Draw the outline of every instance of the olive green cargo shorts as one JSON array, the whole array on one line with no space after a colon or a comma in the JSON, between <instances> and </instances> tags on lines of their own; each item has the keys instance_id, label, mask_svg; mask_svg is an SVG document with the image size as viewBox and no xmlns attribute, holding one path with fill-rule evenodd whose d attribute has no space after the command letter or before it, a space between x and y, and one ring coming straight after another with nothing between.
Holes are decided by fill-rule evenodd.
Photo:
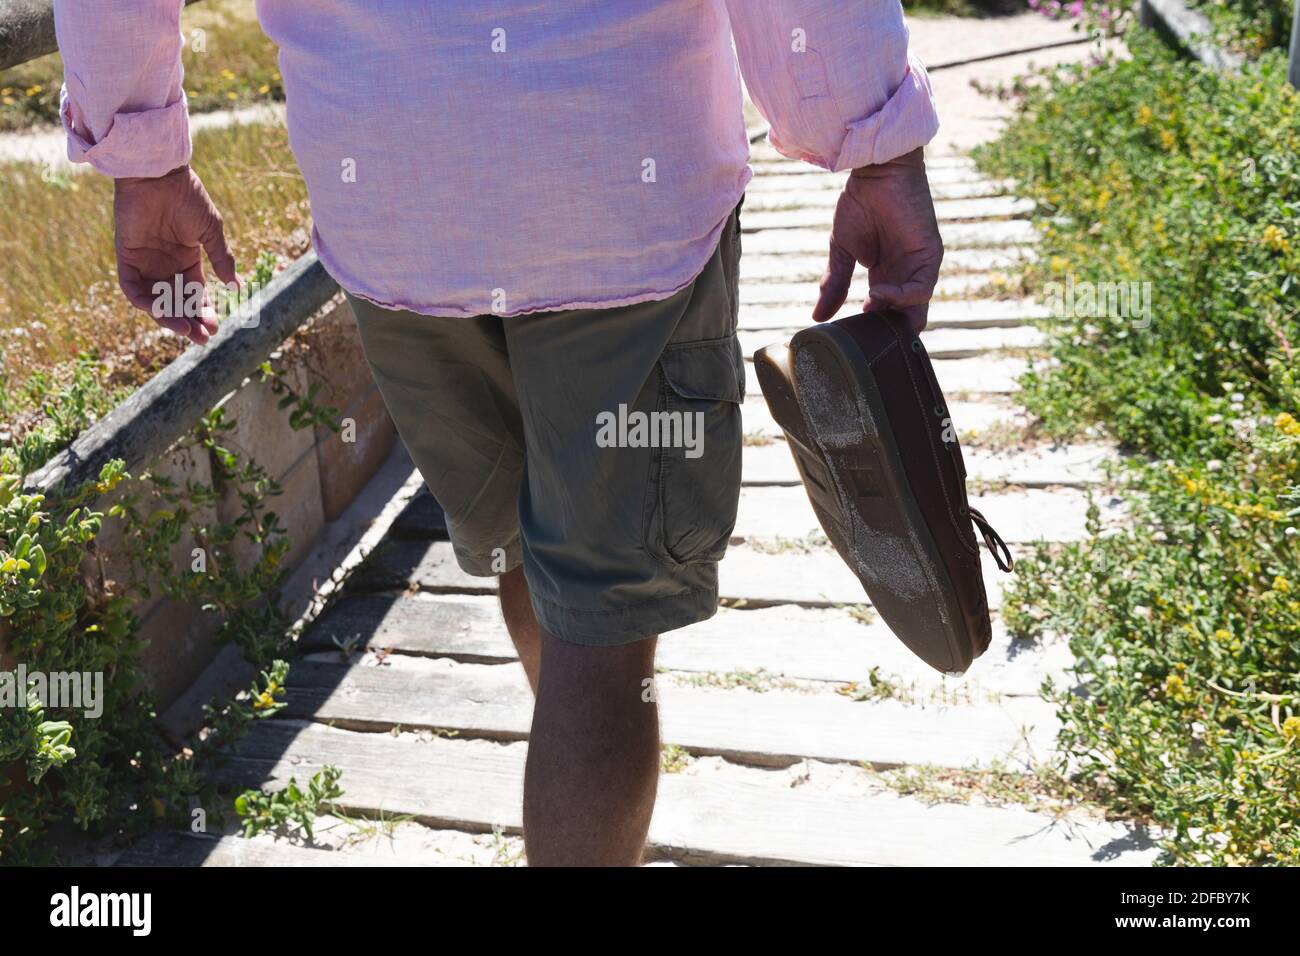
<instances>
[{"instance_id":1,"label":"olive green cargo shorts","mask_svg":"<svg viewBox=\"0 0 1300 956\"><path fill-rule=\"evenodd\" d=\"M710 618L718 606L717 570L736 520L741 472L744 363L736 332L738 309L739 209L722 232L718 248L694 283L666 299L610 309L557 311L514 317L445 318L388 310L350 296L368 362L405 445L444 512L456 558L465 573L494 576L523 564L536 616L545 629L560 639L589 646L630 642Z\"/></svg>"}]
</instances>

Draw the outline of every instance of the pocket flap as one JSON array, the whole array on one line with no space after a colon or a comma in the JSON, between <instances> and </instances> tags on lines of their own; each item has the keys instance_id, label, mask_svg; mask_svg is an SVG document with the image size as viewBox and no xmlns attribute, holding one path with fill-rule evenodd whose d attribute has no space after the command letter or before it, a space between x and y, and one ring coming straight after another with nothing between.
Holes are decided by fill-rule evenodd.
<instances>
[{"instance_id":1,"label":"pocket flap","mask_svg":"<svg viewBox=\"0 0 1300 956\"><path fill-rule=\"evenodd\" d=\"M666 380L675 393L684 398L734 402L739 404L744 398L743 359L736 336L728 336L724 338L668 345L660 359L660 365Z\"/></svg>"}]
</instances>

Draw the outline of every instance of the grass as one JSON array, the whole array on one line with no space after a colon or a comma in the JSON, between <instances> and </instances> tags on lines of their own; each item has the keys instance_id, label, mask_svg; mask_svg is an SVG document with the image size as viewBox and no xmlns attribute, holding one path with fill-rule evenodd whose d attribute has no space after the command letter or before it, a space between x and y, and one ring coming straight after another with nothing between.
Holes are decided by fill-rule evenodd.
<instances>
[{"instance_id":1,"label":"grass","mask_svg":"<svg viewBox=\"0 0 1300 956\"><path fill-rule=\"evenodd\" d=\"M192 112L198 113L283 99L283 88L277 66L276 48L258 26L252 0L210 0L184 10L182 17L184 81ZM59 123L59 95L64 69L62 58L56 52L0 73L0 132L20 130L40 125Z\"/></svg>"},{"instance_id":2,"label":"grass","mask_svg":"<svg viewBox=\"0 0 1300 956\"><path fill-rule=\"evenodd\" d=\"M20 388L38 371L60 379L68 362L81 353L96 353L105 361L104 377L108 386L135 387L181 351L183 341L160 334L149 317L132 309L117 288L113 250L112 181L95 173L77 174L50 181L35 164L9 163L0 168L0 255L0 369L9 388ZM306 191L288 147L283 126L244 125L196 133L193 164L225 217L227 233L240 268L248 268L263 250L290 259L301 255L309 245L309 211Z\"/></svg>"},{"instance_id":3,"label":"grass","mask_svg":"<svg viewBox=\"0 0 1300 956\"><path fill-rule=\"evenodd\" d=\"M1000 761L989 766L956 769L925 765L912 765L884 771L875 771L868 765L863 766L895 793L917 799L928 804L979 802L995 806L1017 806L1060 816L1090 803L1088 796L1050 766L1036 766L1027 771L1021 766L1012 767Z\"/></svg>"}]
</instances>

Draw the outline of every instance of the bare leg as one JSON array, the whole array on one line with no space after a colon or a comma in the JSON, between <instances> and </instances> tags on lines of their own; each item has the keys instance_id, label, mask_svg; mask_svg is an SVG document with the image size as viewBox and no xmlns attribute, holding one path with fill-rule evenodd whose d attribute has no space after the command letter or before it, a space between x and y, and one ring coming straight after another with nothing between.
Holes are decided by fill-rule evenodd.
<instances>
[{"instance_id":1,"label":"bare leg","mask_svg":"<svg viewBox=\"0 0 1300 956\"><path fill-rule=\"evenodd\" d=\"M534 694L537 692L541 657L541 630L532 609L527 585L522 566L499 576L499 597L504 620Z\"/></svg>"},{"instance_id":2,"label":"bare leg","mask_svg":"<svg viewBox=\"0 0 1300 956\"><path fill-rule=\"evenodd\" d=\"M527 755L523 814L526 855L531 866L634 866L640 864L655 799L660 756L657 705L643 682L653 677L656 636L614 647L590 647L564 642L543 631L541 635L541 673Z\"/></svg>"}]
</instances>

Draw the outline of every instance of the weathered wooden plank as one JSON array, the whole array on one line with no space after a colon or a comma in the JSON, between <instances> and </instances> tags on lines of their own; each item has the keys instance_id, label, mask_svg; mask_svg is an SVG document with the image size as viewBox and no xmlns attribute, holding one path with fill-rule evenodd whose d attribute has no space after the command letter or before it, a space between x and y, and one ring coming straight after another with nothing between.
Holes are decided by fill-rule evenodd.
<instances>
[{"instance_id":1,"label":"weathered wooden plank","mask_svg":"<svg viewBox=\"0 0 1300 956\"><path fill-rule=\"evenodd\" d=\"M865 624L845 610L784 606L751 610L722 609L712 618L662 636L655 663L661 670L700 673L764 672L775 677L847 683L869 681L873 667L910 699L977 700L989 695L1036 696L1045 677L1063 680L1071 658L1065 641L1037 642L1013 641L996 620L991 647L964 678L951 678L934 671L909 652L878 619ZM443 657L467 663L505 663L518 659L493 598L484 596L406 594L352 596L339 602L306 632L299 646L304 653L336 652L335 638L355 638L358 653L368 649L428 657Z\"/></svg>"},{"instance_id":2,"label":"weathered wooden plank","mask_svg":"<svg viewBox=\"0 0 1300 956\"><path fill-rule=\"evenodd\" d=\"M741 544L731 546L719 569L720 595L724 601L746 601L751 607L790 603L821 607L863 603L867 599L859 581L829 547L799 554L761 552ZM349 583L351 591L419 589L436 593L463 593L496 594L496 578L472 578L461 573L453 558L449 542L441 541L398 540L376 550ZM990 607L999 608L1001 599L1001 577L992 559L981 555Z\"/></svg>"},{"instance_id":3,"label":"weathered wooden plank","mask_svg":"<svg viewBox=\"0 0 1300 956\"><path fill-rule=\"evenodd\" d=\"M341 647L350 647L359 652L369 649L390 649L404 653L449 658L468 663L504 663L517 660L515 650L506 633L496 597L488 595L419 593L415 594L359 594L346 596L329 608L304 634L299 643L302 653L341 652Z\"/></svg>"},{"instance_id":4,"label":"weathered wooden plank","mask_svg":"<svg viewBox=\"0 0 1300 956\"><path fill-rule=\"evenodd\" d=\"M156 459L188 431L199 418L250 375L283 340L338 292L338 287L312 252L306 253L273 279L250 308L227 319L206 346L192 346L37 471L27 476L25 485L48 492L62 484L75 486L98 475L103 466L113 459L123 459L128 470ZM256 308L256 325L249 317Z\"/></svg>"},{"instance_id":5,"label":"weathered wooden plank","mask_svg":"<svg viewBox=\"0 0 1300 956\"><path fill-rule=\"evenodd\" d=\"M699 864L938 865L1149 865L1154 854L1143 835L1123 826L1082 819L1056 819L1021 809L949 804L932 806L884 792L861 795L823 794L791 789L785 779L755 782L664 773L649 835L649 856ZM478 742L353 733L313 724L303 726L279 720L260 722L239 745L239 755L218 772L223 780L242 786L282 785L290 775L307 776L328 764L342 768L343 806L352 810L407 815L428 825L480 832L520 832L524 745L497 746Z\"/></svg>"},{"instance_id":6,"label":"weathered wooden plank","mask_svg":"<svg viewBox=\"0 0 1300 956\"><path fill-rule=\"evenodd\" d=\"M1026 739L1038 754L1050 750L1057 730L1054 707L1041 699L1020 697L959 703L953 706L906 704L896 700L858 702L831 692L803 693L780 690L758 693L737 689L699 689L656 680L663 740L697 755L721 755L735 762L765 766L787 766L803 759L870 764L881 768L920 763L954 768L1000 760L1021 752ZM381 667L306 661L295 663L288 689L286 715L353 730L385 731L395 727L452 731L463 736L502 741L526 739L531 725L533 697L520 666L483 665L391 655Z\"/></svg>"},{"instance_id":7,"label":"weathered wooden plank","mask_svg":"<svg viewBox=\"0 0 1300 956\"><path fill-rule=\"evenodd\" d=\"M435 859L407 859L381 854L363 854L318 847L312 847L266 838L247 839L236 836L211 837L176 831L155 831L138 840L116 862L115 866L132 868L147 867L330 867L415 866L446 865Z\"/></svg>"},{"instance_id":8,"label":"weathered wooden plank","mask_svg":"<svg viewBox=\"0 0 1300 956\"><path fill-rule=\"evenodd\" d=\"M990 484L1009 484L1032 488L1058 486L1083 488L1103 481L1105 464L1117 460L1117 454L1107 446L1097 445L1034 446L1010 451L993 452L974 445L966 448L964 443L963 454L970 482ZM791 455L783 440L762 445L748 444L744 450L743 481L745 485L796 485L800 480Z\"/></svg>"},{"instance_id":9,"label":"weathered wooden plank","mask_svg":"<svg viewBox=\"0 0 1300 956\"><path fill-rule=\"evenodd\" d=\"M1013 219L982 222L940 223L940 234L946 249L1022 246L1035 243L1039 236L1033 224L1027 220ZM765 229L755 232L746 232L742 240L743 249L748 252L763 254L812 254L826 252L830 233L824 228Z\"/></svg>"},{"instance_id":10,"label":"weathered wooden plank","mask_svg":"<svg viewBox=\"0 0 1300 956\"><path fill-rule=\"evenodd\" d=\"M1013 327L1024 324L1029 319L1049 318L1047 309L1030 299L987 299L941 300L931 302L928 314L928 329ZM746 330L783 330L811 325L811 302L790 305L749 305L740 309L738 328ZM855 298L840 311L841 318L858 312L861 300ZM861 292L865 298L865 285Z\"/></svg>"},{"instance_id":11,"label":"weathered wooden plank","mask_svg":"<svg viewBox=\"0 0 1300 956\"><path fill-rule=\"evenodd\" d=\"M1031 325L1006 328L928 328L921 334L930 358L949 360L975 357L992 352L1041 348L1046 341L1042 331ZM797 332L798 328L781 330L740 330L739 337L743 354L750 360L758 349L777 341L787 340Z\"/></svg>"},{"instance_id":12,"label":"weathered wooden plank","mask_svg":"<svg viewBox=\"0 0 1300 956\"><path fill-rule=\"evenodd\" d=\"M428 591L479 594L495 594L497 590L496 577L473 577L464 573L455 560L450 542L415 539L389 538L374 550L347 581L346 589L355 592L406 588L409 583Z\"/></svg>"},{"instance_id":13,"label":"weathered wooden plank","mask_svg":"<svg viewBox=\"0 0 1300 956\"><path fill-rule=\"evenodd\" d=\"M1035 209L1034 201L1010 196L997 196L984 198L940 200L934 202L935 216L940 223L1004 220L1025 217ZM743 234L762 230L817 228L829 229L834 215L835 201L804 204L791 204L782 208L743 210L741 220Z\"/></svg>"},{"instance_id":14,"label":"weathered wooden plank","mask_svg":"<svg viewBox=\"0 0 1300 956\"><path fill-rule=\"evenodd\" d=\"M806 315L811 316L812 307L818 296L820 276L790 281L742 282L740 289L740 304L742 309L757 305L798 305L804 307ZM1009 287L1011 281L1004 278L1000 285L999 276L988 273L960 273L940 277L933 291L933 300L967 301L981 299L996 299L1000 290ZM864 281L863 298L867 294Z\"/></svg>"},{"instance_id":15,"label":"weathered wooden plank","mask_svg":"<svg viewBox=\"0 0 1300 956\"><path fill-rule=\"evenodd\" d=\"M1041 539L1056 542L1074 541L1084 539L1088 498L1085 491L1069 488L1030 489L970 495L972 507L978 508L1008 544L1027 544ZM739 512L734 534L738 538L805 540L810 536L820 534L820 527L803 488L786 486L742 487ZM1104 517L1121 512L1114 499L1100 499Z\"/></svg>"},{"instance_id":16,"label":"weathered wooden plank","mask_svg":"<svg viewBox=\"0 0 1300 956\"><path fill-rule=\"evenodd\" d=\"M750 254L747 249L741 257L740 271L742 285L751 282L779 281L818 282L827 267L827 254ZM1037 259L1037 251L1031 246L1011 246L1013 247L960 249L945 251L940 281L957 276L976 278L973 274L1003 271L1016 271Z\"/></svg>"},{"instance_id":17,"label":"weathered wooden plank","mask_svg":"<svg viewBox=\"0 0 1300 956\"><path fill-rule=\"evenodd\" d=\"M1010 394L1019 390L1018 378L1026 372L1025 359L1017 357L980 356L972 358L935 360L933 366L940 386L946 396L961 394L982 394L991 395ZM751 362L746 362L746 387L748 392L756 394L761 391Z\"/></svg>"},{"instance_id":18,"label":"weathered wooden plank","mask_svg":"<svg viewBox=\"0 0 1300 956\"><path fill-rule=\"evenodd\" d=\"M1021 409L994 401L949 401L948 408L965 452L967 448L978 448L986 435L995 435L1000 431L1024 426L1028 418ZM751 391L742 407L743 426L747 435L779 439L783 435L759 393Z\"/></svg>"},{"instance_id":19,"label":"weathered wooden plank","mask_svg":"<svg viewBox=\"0 0 1300 956\"><path fill-rule=\"evenodd\" d=\"M446 525L444 511L426 487L415 495L390 527L389 534L398 537L414 537L419 538L446 537Z\"/></svg>"},{"instance_id":20,"label":"weathered wooden plank","mask_svg":"<svg viewBox=\"0 0 1300 956\"><path fill-rule=\"evenodd\" d=\"M751 162L775 163L784 164L794 168L805 168L815 172L822 171L819 167L784 156L765 138L751 142L750 151ZM931 154L926 157L927 169L931 171L948 170L972 170L976 168L974 161L968 156L957 154Z\"/></svg>"},{"instance_id":21,"label":"weathered wooden plank","mask_svg":"<svg viewBox=\"0 0 1300 956\"><path fill-rule=\"evenodd\" d=\"M847 177L847 173L828 173L815 169L802 172L772 166L772 171L766 171L752 179L746 191L745 208L764 208L763 203L770 202L778 205L783 201L779 198L782 192L803 192L813 194L829 191L838 196ZM960 178L940 180L930 177L931 193L935 199L963 199L1003 195L1010 191L1014 185L1011 180L987 179L971 171L963 170Z\"/></svg>"},{"instance_id":22,"label":"weathered wooden plank","mask_svg":"<svg viewBox=\"0 0 1300 956\"><path fill-rule=\"evenodd\" d=\"M864 603L866 596L861 584L835 552L829 548L818 548L805 552L769 553L745 544L731 545L719 569L720 595L728 602L743 602L750 607L763 607L781 604L798 604L811 607L829 607ZM990 608L996 609L1001 606L1003 582L1006 578L987 554L981 552L981 562ZM1012 546L1012 554L1017 555L1017 548Z\"/></svg>"}]
</instances>

